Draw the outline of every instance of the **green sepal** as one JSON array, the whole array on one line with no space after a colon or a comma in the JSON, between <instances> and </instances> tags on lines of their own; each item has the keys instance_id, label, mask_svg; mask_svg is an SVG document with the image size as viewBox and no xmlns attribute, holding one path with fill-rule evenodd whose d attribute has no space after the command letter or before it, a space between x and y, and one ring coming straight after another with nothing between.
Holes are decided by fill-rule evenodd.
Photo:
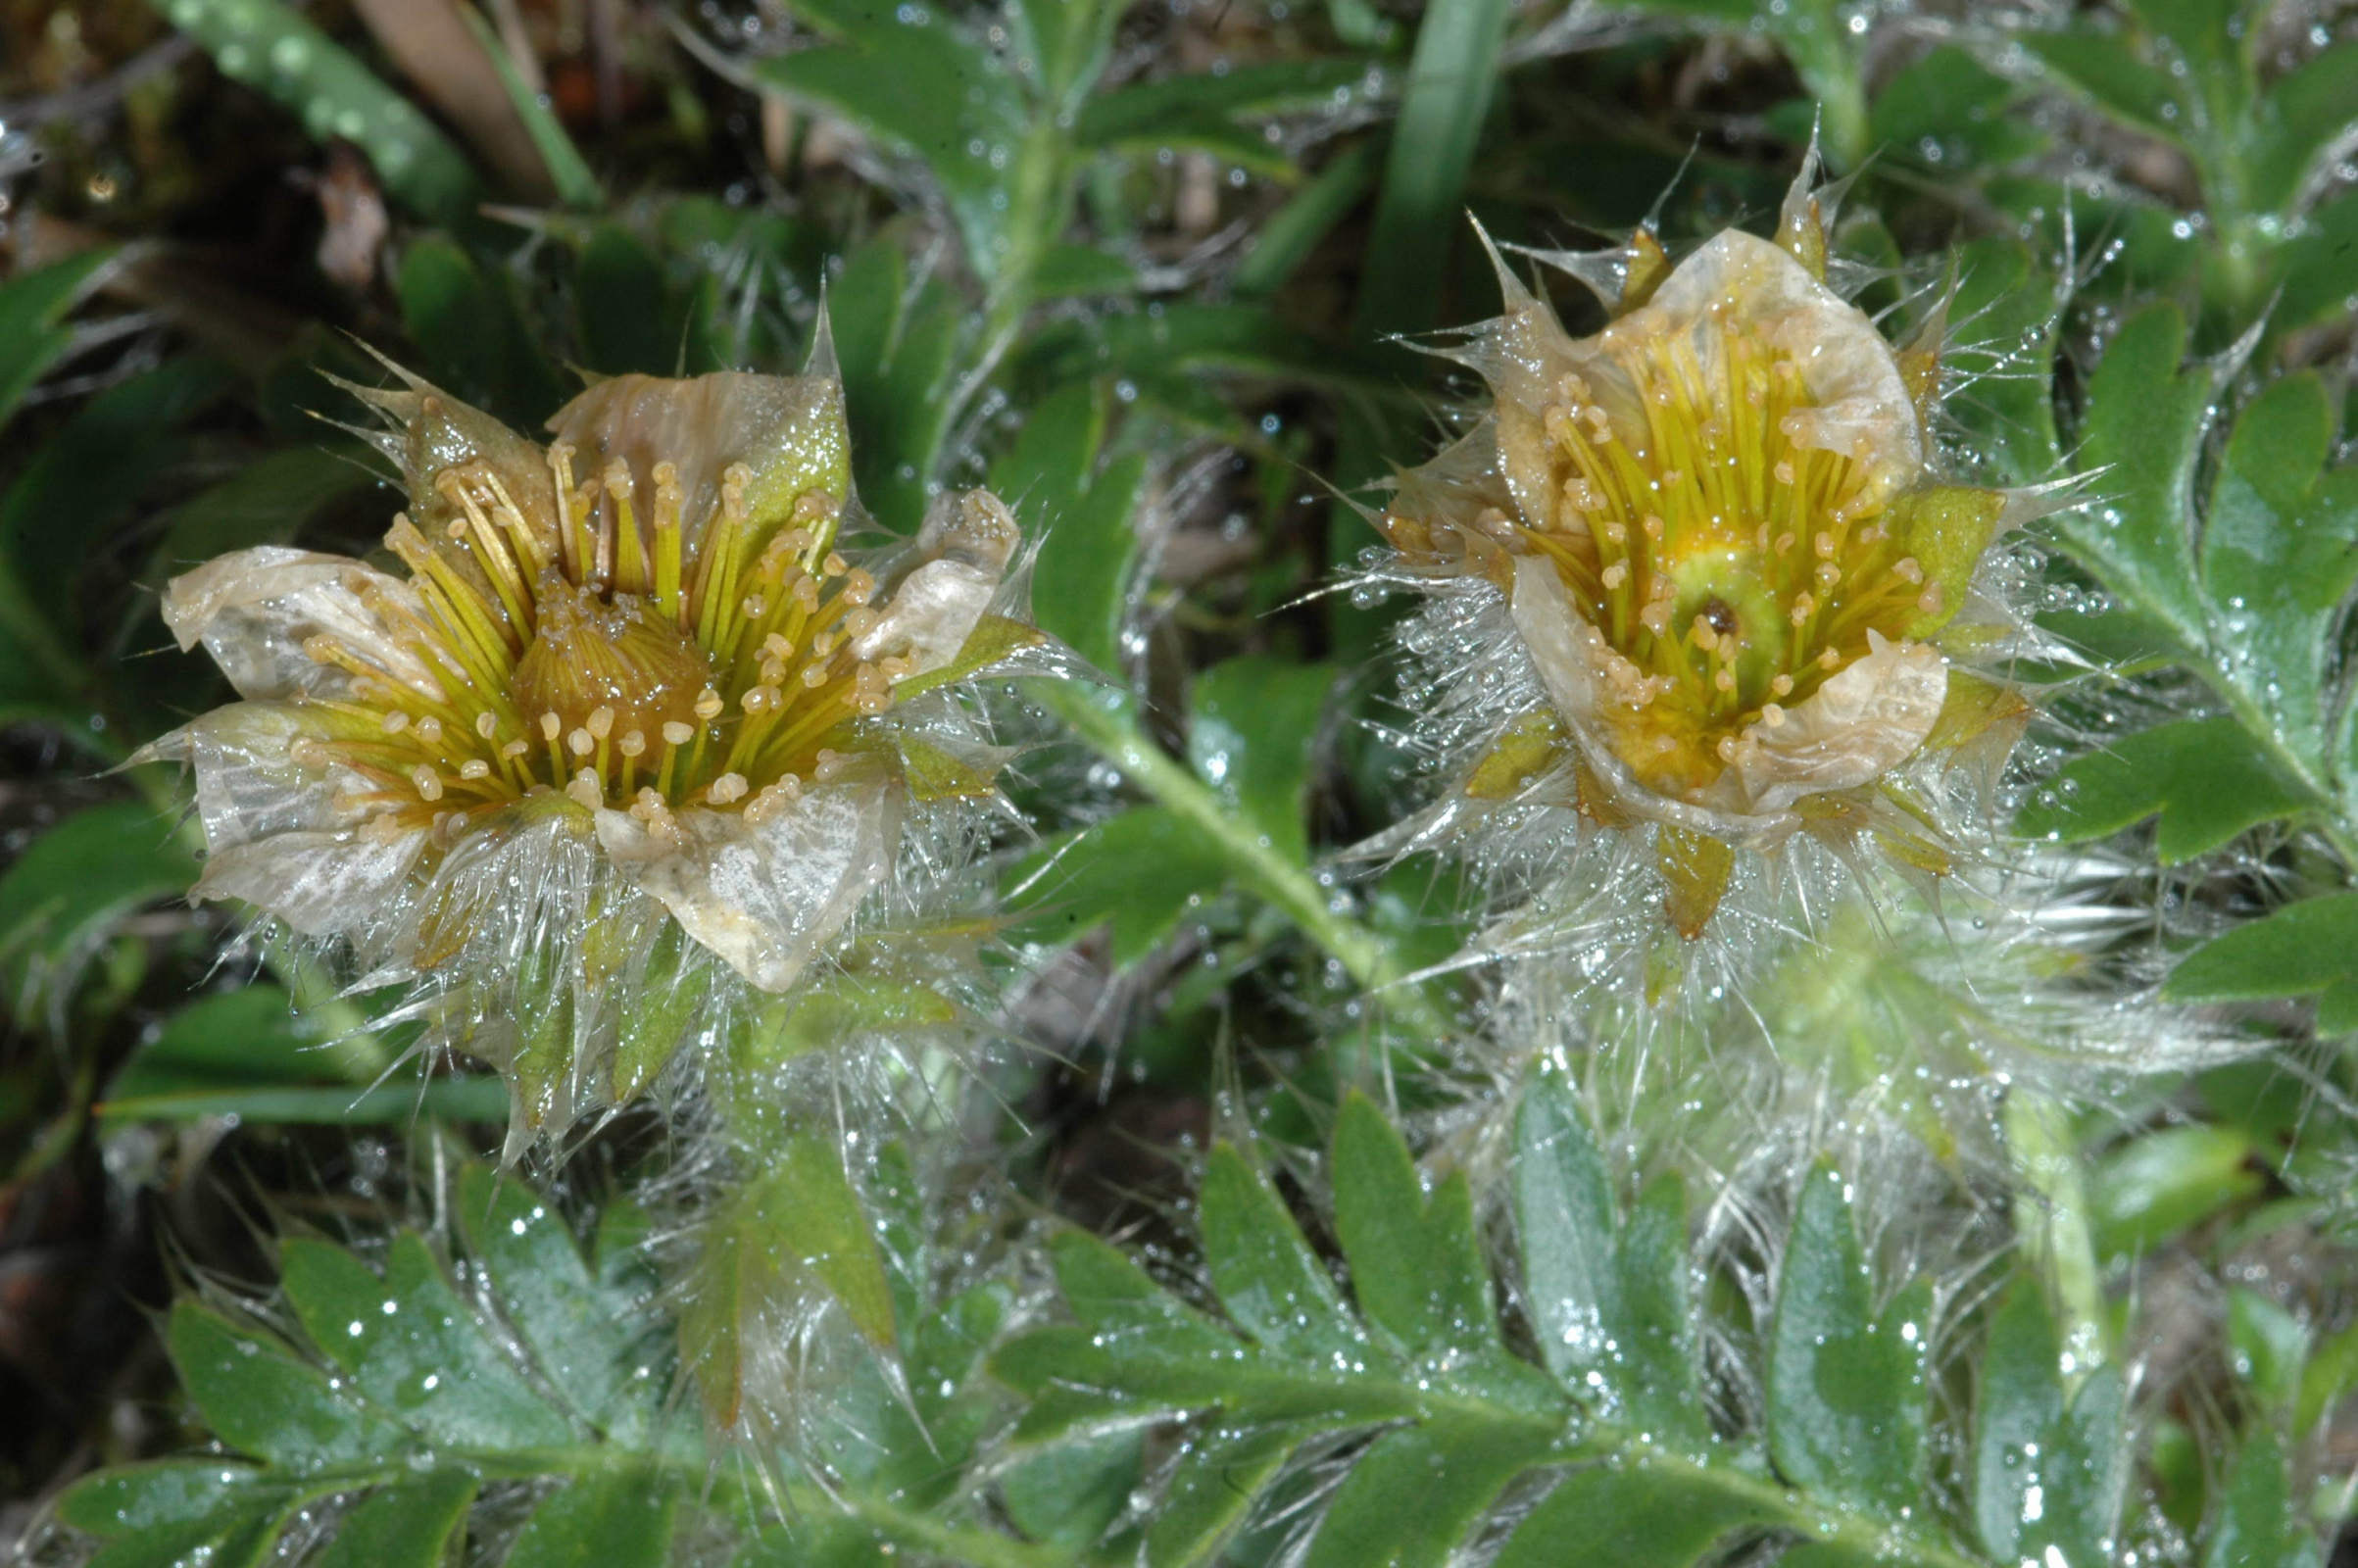
<instances>
[{"instance_id":1,"label":"green sepal","mask_svg":"<svg viewBox=\"0 0 2358 1568\"><path fill-rule=\"evenodd\" d=\"M1907 636L1918 639L1928 638L1949 622L1962 605L1976 567L1989 547L2004 512L2006 499L2002 492L1972 487L1942 485L1905 495L1893 503L1893 533L1922 568L1927 586L1940 588L1939 607L1920 612L1907 626Z\"/></svg>"}]
</instances>

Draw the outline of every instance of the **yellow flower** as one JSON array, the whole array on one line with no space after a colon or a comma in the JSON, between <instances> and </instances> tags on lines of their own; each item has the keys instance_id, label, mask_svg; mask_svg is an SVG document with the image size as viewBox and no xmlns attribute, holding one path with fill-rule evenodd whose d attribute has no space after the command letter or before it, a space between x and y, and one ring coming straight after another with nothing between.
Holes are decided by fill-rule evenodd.
<instances>
[{"instance_id":1,"label":"yellow flower","mask_svg":"<svg viewBox=\"0 0 2358 1568\"><path fill-rule=\"evenodd\" d=\"M685 1039L719 1036L762 994L786 993L838 938L901 854L906 803L989 794L999 760L941 688L1041 639L1004 610L1016 525L999 501L980 491L943 498L913 549L855 562L841 540L851 478L840 383L827 374L785 378L729 372L674 381L631 374L597 383L558 414L546 451L414 376L398 391L356 390L385 420L373 438L403 470L410 502L384 538L406 576L345 558L269 546L225 556L172 582L163 612L184 650L203 643L245 700L201 717L140 755L190 761L210 855L196 897L244 899L304 935L344 945L368 983L415 982L443 1038L510 1069L528 1125L636 1092Z\"/></svg>"},{"instance_id":2,"label":"yellow flower","mask_svg":"<svg viewBox=\"0 0 2358 1568\"><path fill-rule=\"evenodd\" d=\"M1918 870L1948 869L1940 825L1894 774L1912 760L2019 715L2026 706L1995 685L1957 673L1957 657L1989 648L2008 630L1990 604L1957 626L1990 539L2033 510L2027 497L1940 482L1935 470L1940 319L1910 349L1893 348L1864 313L1828 285L1818 207L1802 182L1788 202L1777 241L1727 230L1673 267L1648 232L1607 257L1553 257L1598 289L1615 318L1595 337L1571 338L1545 304L1499 268L1508 308L1464 353L1497 393L1493 416L1465 442L1403 480L1382 525L1409 577L1427 584L1488 582L1546 704L1509 716L1458 781L1465 800L1569 804L1607 828L1651 831L1670 920L1688 938L1700 934L1730 885L1739 849L1773 851L1801 831L1846 847L1871 837Z\"/></svg>"}]
</instances>

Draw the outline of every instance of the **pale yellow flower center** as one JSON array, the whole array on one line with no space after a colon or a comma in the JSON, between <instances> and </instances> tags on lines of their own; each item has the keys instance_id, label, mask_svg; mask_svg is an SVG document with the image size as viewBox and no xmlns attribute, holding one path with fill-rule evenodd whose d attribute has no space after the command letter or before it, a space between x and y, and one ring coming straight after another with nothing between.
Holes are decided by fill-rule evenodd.
<instances>
[{"instance_id":1,"label":"pale yellow flower center","mask_svg":"<svg viewBox=\"0 0 2358 1568\"><path fill-rule=\"evenodd\" d=\"M879 622L874 579L831 549L839 503L819 491L803 495L786 519L765 529L752 521L744 497L753 475L741 465L724 474L715 513L700 530L684 526L675 466L662 461L641 476L617 461L588 482L574 483L570 450L562 444L548 452L555 527L532 522L488 465L461 465L432 476L451 517L438 540L398 515L385 543L409 566L424 614L377 590L374 603L432 679L396 682L328 633L311 638L307 653L355 676L345 700L301 699L326 720L322 737L302 743L307 760L339 762L368 782L367 793L343 804L370 814L372 832L442 828L542 790L562 790L585 806L613 806L657 822L683 804L771 811L841 763L825 743L848 720L885 710L907 661L855 646Z\"/></svg>"},{"instance_id":2,"label":"pale yellow flower center","mask_svg":"<svg viewBox=\"0 0 2358 1568\"><path fill-rule=\"evenodd\" d=\"M1869 651L1869 631L1897 640L1940 592L1891 534L1884 488L1866 463L1799 441L1814 401L1796 365L1718 311L1688 333L1609 329L1600 340L1619 378L1605 387L1566 374L1541 415L1550 445L1553 515L1527 521L1520 534L1549 558L1580 612L1606 640L1607 717L1616 753L1649 789L1691 796L1719 777L1744 730L1763 718L1772 726L1833 674Z\"/></svg>"}]
</instances>

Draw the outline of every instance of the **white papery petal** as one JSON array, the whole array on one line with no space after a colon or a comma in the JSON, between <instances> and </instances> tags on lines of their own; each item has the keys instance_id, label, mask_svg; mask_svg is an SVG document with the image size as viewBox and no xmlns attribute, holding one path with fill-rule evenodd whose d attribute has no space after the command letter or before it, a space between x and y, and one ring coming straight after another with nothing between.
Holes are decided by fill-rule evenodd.
<instances>
[{"instance_id":1,"label":"white papery petal","mask_svg":"<svg viewBox=\"0 0 2358 1568\"><path fill-rule=\"evenodd\" d=\"M1738 742L1731 765L1714 787L1733 808L1754 813L1782 810L1806 796L1858 787L1884 774L1913 755L1931 733L1945 699L1946 661L1929 644L1897 644L1870 629L1870 652L1828 679L1806 700L1786 712L1781 724L1755 721Z\"/></svg>"},{"instance_id":2,"label":"white papery petal","mask_svg":"<svg viewBox=\"0 0 2358 1568\"><path fill-rule=\"evenodd\" d=\"M950 662L960 652L991 604L999 588L999 574L959 562L939 560L914 568L896 591L877 624L854 644L855 657L865 662L904 650L912 662L908 675L920 674Z\"/></svg>"},{"instance_id":3,"label":"white papery petal","mask_svg":"<svg viewBox=\"0 0 2358 1568\"><path fill-rule=\"evenodd\" d=\"M841 931L891 865L899 829L897 798L884 783L849 782L818 788L753 823L746 814L692 808L679 811L665 828L654 828L623 812L602 808L596 812L598 839L614 864L644 892L664 905L689 935L764 992L780 993L790 988L821 948Z\"/></svg>"},{"instance_id":4,"label":"white papery petal","mask_svg":"<svg viewBox=\"0 0 2358 1568\"><path fill-rule=\"evenodd\" d=\"M1646 338L1668 333L1694 333L1719 305L1729 330L1751 332L1793 360L1816 407L1795 411L1793 438L1797 446L1840 453L1872 467L1887 492L1913 480L1923 462L1918 416L1892 351L1868 316L1813 275L1788 252L1766 239L1732 229L1714 237L1678 266L1647 304L1608 328L1605 335ZM1698 351L1709 342L1709 333L1695 336Z\"/></svg>"},{"instance_id":5,"label":"white papery petal","mask_svg":"<svg viewBox=\"0 0 2358 1568\"><path fill-rule=\"evenodd\" d=\"M342 766L300 765L288 756L291 743L319 733L319 727L299 706L249 701L218 709L142 748L125 765L177 760L194 769L196 805L208 845L216 852L283 832L336 830L356 824L357 812L336 808L338 791L366 792L369 784L361 774Z\"/></svg>"},{"instance_id":6,"label":"white papery petal","mask_svg":"<svg viewBox=\"0 0 2358 1568\"><path fill-rule=\"evenodd\" d=\"M1550 561L1537 556L1517 557L1509 613L1552 705L1567 722L1581 725L1595 714L1597 701L1597 651L1601 636L1579 614Z\"/></svg>"},{"instance_id":7,"label":"white papery petal","mask_svg":"<svg viewBox=\"0 0 2358 1568\"><path fill-rule=\"evenodd\" d=\"M183 652L202 642L242 697L262 699L339 694L351 678L341 667L315 662L303 651L305 639L324 632L398 682L433 699L442 692L431 671L363 597L362 587L423 618L424 605L410 583L344 557L265 545L223 556L172 580L163 596L163 615Z\"/></svg>"},{"instance_id":8,"label":"white papery petal","mask_svg":"<svg viewBox=\"0 0 2358 1568\"><path fill-rule=\"evenodd\" d=\"M284 832L214 852L190 896L192 900L238 898L261 907L307 936L342 935L367 925L409 875L429 837L422 828L387 841L366 836L360 830Z\"/></svg>"}]
</instances>

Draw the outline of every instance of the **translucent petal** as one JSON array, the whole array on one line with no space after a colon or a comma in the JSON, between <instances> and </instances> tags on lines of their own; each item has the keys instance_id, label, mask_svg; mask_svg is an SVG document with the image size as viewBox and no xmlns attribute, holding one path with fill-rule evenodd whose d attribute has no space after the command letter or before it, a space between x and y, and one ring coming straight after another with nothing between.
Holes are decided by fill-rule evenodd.
<instances>
[{"instance_id":1,"label":"translucent petal","mask_svg":"<svg viewBox=\"0 0 2358 1568\"><path fill-rule=\"evenodd\" d=\"M1832 676L1810 698L1784 713L1781 722L1755 721L1738 742L1730 767L1714 787L1732 809L1754 813L1782 810L1806 796L1862 786L1900 764L1922 745L1938 720L1946 691L1946 662L1938 650L1926 644L1894 642L1870 629L1870 652Z\"/></svg>"},{"instance_id":2,"label":"translucent petal","mask_svg":"<svg viewBox=\"0 0 2358 1568\"><path fill-rule=\"evenodd\" d=\"M142 748L125 765L176 760L194 767L196 805L208 845L215 853L281 833L296 831L333 831L354 825L356 813L336 808L339 790L366 791L368 781L346 767L298 763L290 755L290 746L320 731L317 716L290 703L247 702L219 709Z\"/></svg>"},{"instance_id":3,"label":"translucent petal","mask_svg":"<svg viewBox=\"0 0 2358 1568\"><path fill-rule=\"evenodd\" d=\"M191 900L242 899L280 918L297 931L310 936L339 935L365 926L380 914L383 904L408 877L428 838L423 828L388 840L368 836L358 829L283 832L213 853Z\"/></svg>"},{"instance_id":4,"label":"translucent petal","mask_svg":"<svg viewBox=\"0 0 2358 1568\"><path fill-rule=\"evenodd\" d=\"M782 808L749 822L747 814L693 808L677 812L670 829L654 828L623 812L601 808L597 813L598 838L615 866L671 911L684 929L755 986L774 994L789 989L824 944L838 934L891 866L900 829L897 796L882 782L847 781L812 790Z\"/></svg>"},{"instance_id":5,"label":"translucent petal","mask_svg":"<svg viewBox=\"0 0 2358 1568\"><path fill-rule=\"evenodd\" d=\"M412 651L383 610L423 619L423 604L409 583L344 557L265 545L223 556L172 580L163 597L162 615L184 652L201 642L242 696L256 699L341 695L353 679L343 667L315 661L304 651L306 639L324 633L387 677L432 698L442 691L427 665Z\"/></svg>"}]
</instances>

